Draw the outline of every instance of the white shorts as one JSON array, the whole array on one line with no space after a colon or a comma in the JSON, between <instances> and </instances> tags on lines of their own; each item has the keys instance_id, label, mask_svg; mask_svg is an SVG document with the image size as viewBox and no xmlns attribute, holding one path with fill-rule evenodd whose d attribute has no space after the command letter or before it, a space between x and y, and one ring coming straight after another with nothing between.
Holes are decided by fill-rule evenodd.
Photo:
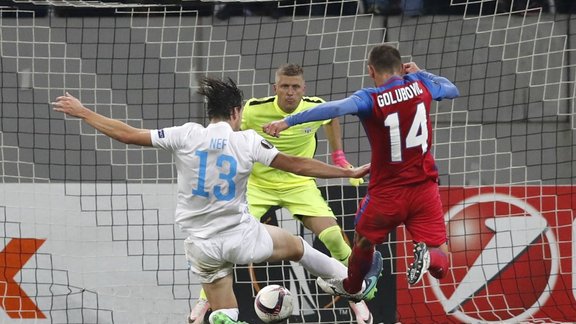
<instances>
[{"instance_id":1,"label":"white shorts","mask_svg":"<svg viewBox=\"0 0 576 324\"><path fill-rule=\"evenodd\" d=\"M258 222L253 216L246 217L246 221L238 225L234 229L219 233L208 239L200 239L192 237L188 237L184 242L184 246L187 260L191 271L200 277L200 283L210 283L216 280L224 277L232 273L234 264L239 264L243 265L263 262L269 258L273 252L273 242L271 237L264 225Z\"/></svg>"}]
</instances>

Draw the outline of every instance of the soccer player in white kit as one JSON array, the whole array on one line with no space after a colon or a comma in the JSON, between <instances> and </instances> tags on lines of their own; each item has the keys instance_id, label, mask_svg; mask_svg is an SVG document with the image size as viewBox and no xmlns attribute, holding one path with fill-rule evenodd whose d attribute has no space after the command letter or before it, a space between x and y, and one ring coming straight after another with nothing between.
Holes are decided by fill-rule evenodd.
<instances>
[{"instance_id":1,"label":"soccer player in white kit","mask_svg":"<svg viewBox=\"0 0 576 324\"><path fill-rule=\"evenodd\" d=\"M176 211L176 223L189 235L185 242L185 253L192 272L198 275L213 311L209 319L211 324L244 323L237 321L239 312L233 289L233 265L288 260L298 262L312 274L324 278L346 278L348 269L336 260L316 250L302 239L278 227L262 224L249 214L246 201L246 183L255 162L302 175L320 178L361 178L369 172L369 165L351 169L329 165L317 160L283 154L253 130L240 131L242 108L242 93L230 78L226 81L210 78L203 78L198 92L206 97L210 124L206 127L192 122L179 126L153 130L135 128L120 121L103 116L83 106L79 100L69 94L57 98L53 105L53 109L81 119L106 135L123 143L157 147L172 152L178 173L178 195Z\"/></svg>"}]
</instances>

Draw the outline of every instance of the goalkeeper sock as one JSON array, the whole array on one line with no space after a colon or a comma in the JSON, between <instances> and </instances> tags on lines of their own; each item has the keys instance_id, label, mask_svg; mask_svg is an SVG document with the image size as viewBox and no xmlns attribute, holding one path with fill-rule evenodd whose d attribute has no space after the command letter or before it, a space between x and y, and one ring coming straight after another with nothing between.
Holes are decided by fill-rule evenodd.
<instances>
[{"instance_id":1,"label":"goalkeeper sock","mask_svg":"<svg viewBox=\"0 0 576 324\"><path fill-rule=\"evenodd\" d=\"M326 247L330 252L332 257L338 260L342 263L347 266L349 257L351 253L351 249L344 239L343 235L339 226L338 225L334 225L323 230L318 236L320 240Z\"/></svg>"},{"instance_id":2,"label":"goalkeeper sock","mask_svg":"<svg viewBox=\"0 0 576 324\"><path fill-rule=\"evenodd\" d=\"M374 250L374 246L372 244L369 248L365 249L358 246L354 246L352 256L351 254L348 270L348 276L343 282L343 286L346 291L350 293L356 293L361 291L364 278L370 269L371 268Z\"/></svg>"},{"instance_id":3,"label":"goalkeeper sock","mask_svg":"<svg viewBox=\"0 0 576 324\"><path fill-rule=\"evenodd\" d=\"M430 264L428 270L433 277L437 279L441 279L445 277L447 273L448 267L449 262L448 257L443 251L438 248L428 248L430 256Z\"/></svg>"}]
</instances>

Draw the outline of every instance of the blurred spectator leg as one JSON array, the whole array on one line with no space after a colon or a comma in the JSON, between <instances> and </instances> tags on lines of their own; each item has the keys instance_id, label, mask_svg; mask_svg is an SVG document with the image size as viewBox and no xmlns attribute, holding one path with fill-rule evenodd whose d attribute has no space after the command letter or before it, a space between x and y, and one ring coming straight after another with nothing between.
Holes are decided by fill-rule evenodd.
<instances>
[{"instance_id":1,"label":"blurred spectator leg","mask_svg":"<svg viewBox=\"0 0 576 324\"><path fill-rule=\"evenodd\" d=\"M403 11L405 15L412 17L421 16L424 12L424 6L423 1L425 0L403 0Z\"/></svg>"},{"instance_id":2,"label":"blurred spectator leg","mask_svg":"<svg viewBox=\"0 0 576 324\"><path fill-rule=\"evenodd\" d=\"M402 14L402 12L403 0L376 0L376 8L377 6L379 12L384 15L397 15Z\"/></svg>"},{"instance_id":3,"label":"blurred spectator leg","mask_svg":"<svg viewBox=\"0 0 576 324\"><path fill-rule=\"evenodd\" d=\"M377 15L397 15L401 13L401 9L400 0L363 0L364 10L365 14L366 13Z\"/></svg>"},{"instance_id":4,"label":"blurred spectator leg","mask_svg":"<svg viewBox=\"0 0 576 324\"><path fill-rule=\"evenodd\" d=\"M373 13L374 0L362 0L363 13Z\"/></svg>"},{"instance_id":5,"label":"blurred spectator leg","mask_svg":"<svg viewBox=\"0 0 576 324\"><path fill-rule=\"evenodd\" d=\"M224 5L221 9L216 12L216 18L220 19L221 20L226 20L230 18L232 16L240 16L244 15L244 4L239 2L229 2Z\"/></svg>"}]
</instances>

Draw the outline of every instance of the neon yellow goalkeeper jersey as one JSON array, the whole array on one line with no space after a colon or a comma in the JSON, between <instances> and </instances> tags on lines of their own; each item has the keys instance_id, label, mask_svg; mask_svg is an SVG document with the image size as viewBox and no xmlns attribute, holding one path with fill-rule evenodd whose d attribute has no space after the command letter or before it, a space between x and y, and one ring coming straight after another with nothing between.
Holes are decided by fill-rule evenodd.
<instances>
[{"instance_id":1,"label":"neon yellow goalkeeper jersey","mask_svg":"<svg viewBox=\"0 0 576 324\"><path fill-rule=\"evenodd\" d=\"M294 126L280 133L280 137L276 138L265 134L262 130L262 126L267 123L285 118L288 114L281 110L277 103L276 95L262 98L253 98L247 101L244 107L241 126L242 130L252 129L276 146L281 152L292 155L312 158L315 153L317 144L315 135L319 127L330 122L330 120L310 122ZM277 189L297 187L313 178L297 175L272 168L259 163L255 163L247 185ZM323 99L316 97L307 97L305 96L292 114L307 110L323 102Z\"/></svg>"}]
</instances>

